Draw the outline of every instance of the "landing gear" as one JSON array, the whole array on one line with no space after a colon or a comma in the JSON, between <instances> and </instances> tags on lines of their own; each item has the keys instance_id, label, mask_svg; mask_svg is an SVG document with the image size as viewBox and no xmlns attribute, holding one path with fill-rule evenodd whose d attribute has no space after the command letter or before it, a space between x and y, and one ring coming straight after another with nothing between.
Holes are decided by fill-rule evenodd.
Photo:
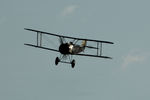
<instances>
[{"instance_id":1,"label":"landing gear","mask_svg":"<svg viewBox=\"0 0 150 100\"><path fill-rule=\"evenodd\" d=\"M67 62L68 61L63 61L63 59L62 61L63 57L58 58L60 57L56 57L55 61L55 65L58 65L59 62L64 63L71 64L71 67L74 68L75 66L75 60L73 59L72 61L72 58L68 58L71 60Z\"/></svg>"},{"instance_id":2,"label":"landing gear","mask_svg":"<svg viewBox=\"0 0 150 100\"><path fill-rule=\"evenodd\" d=\"M60 60L57 56L55 60L55 65L59 65L57 64L61 61Z\"/></svg>"},{"instance_id":3,"label":"landing gear","mask_svg":"<svg viewBox=\"0 0 150 100\"><path fill-rule=\"evenodd\" d=\"M72 60L71 65L73 69L75 66L75 60Z\"/></svg>"}]
</instances>

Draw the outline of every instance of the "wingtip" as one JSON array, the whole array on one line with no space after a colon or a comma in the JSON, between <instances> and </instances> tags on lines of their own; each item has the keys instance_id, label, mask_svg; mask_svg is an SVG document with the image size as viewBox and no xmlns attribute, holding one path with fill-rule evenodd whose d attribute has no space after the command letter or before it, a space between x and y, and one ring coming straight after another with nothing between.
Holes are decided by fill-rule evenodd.
<instances>
[{"instance_id":1,"label":"wingtip","mask_svg":"<svg viewBox=\"0 0 150 100\"><path fill-rule=\"evenodd\" d=\"M105 57L108 59L114 59L111 57Z\"/></svg>"},{"instance_id":2,"label":"wingtip","mask_svg":"<svg viewBox=\"0 0 150 100\"><path fill-rule=\"evenodd\" d=\"M109 59L113 59L111 56Z\"/></svg>"},{"instance_id":3,"label":"wingtip","mask_svg":"<svg viewBox=\"0 0 150 100\"><path fill-rule=\"evenodd\" d=\"M30 30L28 28L24 28L24 30Z\"/></svg>"},{"instance_id":4,"label":"wingtip","mask_svg":"<svg viewBox=\"0 0 150 100\"><path fill-rule=\"evenodd\" d=\"M24 28L24 30L31 30L28 28Z\"/></svg>"},{"instance_id":5,"label":"wingtip","mask_svg":"<svg viewBox=\"0 0 150 100\"><path fill-rule=\"evenodd\" d=\"M111 44L114 44L112 41Z\"/></svg>"}]
</instances>

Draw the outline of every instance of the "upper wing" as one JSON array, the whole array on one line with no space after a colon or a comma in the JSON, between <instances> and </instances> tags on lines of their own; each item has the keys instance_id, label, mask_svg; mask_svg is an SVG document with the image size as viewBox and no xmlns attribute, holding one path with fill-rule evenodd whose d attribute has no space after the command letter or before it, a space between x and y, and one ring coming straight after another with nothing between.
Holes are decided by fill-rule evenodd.
<instances>
[{"instance_id":1,"label":"upper wing","mask_svg":"<svg viewBox=\"0 0 150 100\"><path fill-rule=\"evenodd\" d=\"M113 44L115 43L107 41L95 40L91 39L79 38L72 37L61 35L59 35L51 33L40 31L32 29L24 28L26 30L40 33L54 36L60 37L73 39L78 40L84 40L96 42L105 43L109 44Z\"/></svg>"}]
</instances>

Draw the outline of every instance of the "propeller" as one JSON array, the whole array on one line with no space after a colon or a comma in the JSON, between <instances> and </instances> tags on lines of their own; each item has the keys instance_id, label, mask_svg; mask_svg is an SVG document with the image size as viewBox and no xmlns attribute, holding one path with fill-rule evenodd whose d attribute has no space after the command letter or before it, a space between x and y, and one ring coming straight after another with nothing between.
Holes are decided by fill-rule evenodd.
<instances>
[{"instance_id":1,"label":"propeller","mask_svg":"<svg viewBox=\"0 0 150 100\"><path fill-rule=\"evenodd\" d=\"M59 43L61 44L65 44L66 42L64 38L62 37L59 38Z\"/></svg>"}]
</instances>

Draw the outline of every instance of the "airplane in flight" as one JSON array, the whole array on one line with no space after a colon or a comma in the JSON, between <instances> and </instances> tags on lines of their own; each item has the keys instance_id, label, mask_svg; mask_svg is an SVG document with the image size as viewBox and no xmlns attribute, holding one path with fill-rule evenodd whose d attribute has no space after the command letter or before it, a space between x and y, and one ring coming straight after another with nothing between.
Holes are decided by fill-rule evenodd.
<instances>
[{"instance_id":1,"label":"airplane in flight","mask_svg":"<svg viewBox=\"0 0 150 100\"><path fill-rule=\"evenodd\" d=\"M84 56L95 57L99 58L112 59L111 57L105 56L102 55L102 45L105 44L114 44L113 42L97 40L90 39L78 38L67 36L60 35L46 32L41 31L27 28L24 28L24 29L29 31L36 32L37 34L36 44L23 44L25 45L38 48L44 49L60 53L60 57L56 57L55 61L55 65L58 65L59 61L60 63L64 63L71 64L71 67L74 68L75 66L75 60L73 59L72 58L73 55ZM43 46L43 41L42 43L43 38L41 37L44 35L49 35L54 36L59 38L59 40L60 44L58 49L55 49ZM86 48L93 49L97 50L95 52L96 54L92 53L94 54L89 54L84 52ZM88 44L89 42L93 42L97 45L95 46L89 46ZM71 41L70 42L66 42L66 39L71 39ZM80 45L76 43L80 42L78 41L83 42ZM69 61L66 60L68 59Z\"/></svg>"}]
</instances>

